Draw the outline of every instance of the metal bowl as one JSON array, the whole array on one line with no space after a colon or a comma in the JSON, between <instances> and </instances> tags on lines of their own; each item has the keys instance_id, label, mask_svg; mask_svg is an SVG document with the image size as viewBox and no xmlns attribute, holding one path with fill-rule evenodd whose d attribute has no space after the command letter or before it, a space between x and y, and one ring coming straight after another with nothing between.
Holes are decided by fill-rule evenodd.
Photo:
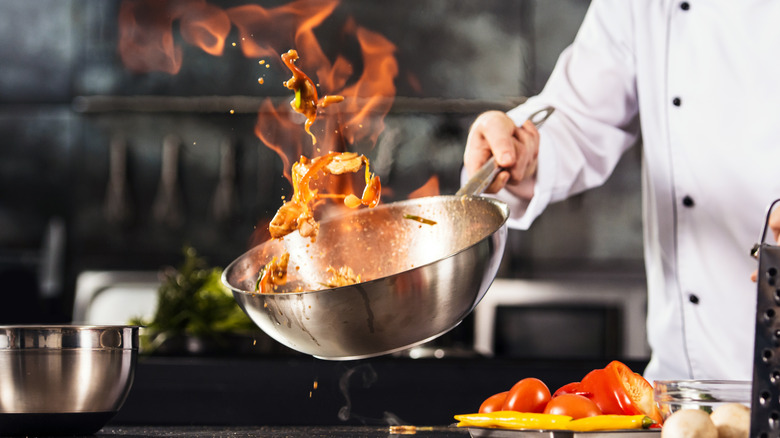
<instances>
[{"instance_id":1,"label":"metal bowl","mask_svg":"<svg viewBox=\"0 0 780 438\"><path fill-rule=\"evenodd\" d=\"M138 326L31 325L27 326L0 326L0 435L66 435L91 434L102 428L121 408L132 385L138 350Z\"/></svg>"},{"instance_id":2,"label":"metal bowl","mask_svg":"<svg viewBox=\"0 0 780 438\"><path fill-rule=\"evenodd\" d=\"M471 196L437 196L387 204L321 221L316 243L296 233L258 245L228 266L223 273L223 282L232 289L235 299L254 322L271 337L290 348L323 359L340 360L357 359L397 352L431 340L457 326L477 305L494 279L505 247L508 210L507 205L494 199ZM287 290L299 287L307 292L259 293L255 291L255 283L264 264L285 252L290 254ZM323 289L328 266L352 268L365 281L349 286ZM414 217L428 219L436 224L418 222Z\"/></svg>"}]
</instances>

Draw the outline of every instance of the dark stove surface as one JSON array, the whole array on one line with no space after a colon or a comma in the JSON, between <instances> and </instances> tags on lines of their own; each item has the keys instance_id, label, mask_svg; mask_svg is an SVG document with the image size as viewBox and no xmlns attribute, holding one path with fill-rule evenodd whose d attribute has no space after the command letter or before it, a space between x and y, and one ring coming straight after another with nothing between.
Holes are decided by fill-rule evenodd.
<instances>
[{"instance_id":1,"label":"dark stove surface","mask_svg":"<svg viewBox=\"0 0 780 438\"><path fill-rule=\"evenodd\" d=\"M251 437L272 438L327 438L336 437L361 438L400 437L404 436L424 438L461 438L470 436L468 430L445 426L322 426L299 426L295 427L275 426L240 427L194 426L106 426L93 437L159 437L174 438L178 437L197 438L247 438Z\"/></svg>"}]
</instances>

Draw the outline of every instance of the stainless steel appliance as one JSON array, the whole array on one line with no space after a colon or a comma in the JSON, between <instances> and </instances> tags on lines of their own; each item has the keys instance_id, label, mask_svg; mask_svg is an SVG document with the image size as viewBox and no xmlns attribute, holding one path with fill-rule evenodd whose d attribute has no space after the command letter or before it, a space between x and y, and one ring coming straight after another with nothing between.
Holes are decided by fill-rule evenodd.
<instances>
[{"instance_id":1,"label":"stainless steel appliance","mask_svg":"<svg viewBox=\"0 0 780 438\"><path fill-rule=\"evenodd\" d=\"M619 357L633 359L647 359L650 353L646 338L646 288L643 276L601 275L597 277L562 276L558 278L530 279L497 278L474 312L474 345L476 350L483 355L526 358L583 358L594 359Z\"/></svg>"}]
</instances>

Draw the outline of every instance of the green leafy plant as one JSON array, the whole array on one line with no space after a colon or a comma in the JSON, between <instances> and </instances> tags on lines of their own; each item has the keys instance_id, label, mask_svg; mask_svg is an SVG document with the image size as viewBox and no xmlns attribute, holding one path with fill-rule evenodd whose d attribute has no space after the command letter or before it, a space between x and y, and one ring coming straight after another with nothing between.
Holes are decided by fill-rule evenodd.
<instances>
[{"instance_id":1,"label":"green leafy plant","mask_svg":"<svg viewBox=\"0 0 780 438\"><path fill-rule=\"evenodd\" d=\"M158 290L157 309L151 320L146 321L138 317L129 323L144 326L147 336L142 337L142 348L147 351L153 351L168 339L187 336L207 339L218 343L228 333L256 331L257 328L236 303L230 291L221 281L222 269L217 267L209 267L203 258L199 257L194 248L184 247L184 262L177 268L167 268L162 273L162 282Z\"/></svg>"}]
</instances>

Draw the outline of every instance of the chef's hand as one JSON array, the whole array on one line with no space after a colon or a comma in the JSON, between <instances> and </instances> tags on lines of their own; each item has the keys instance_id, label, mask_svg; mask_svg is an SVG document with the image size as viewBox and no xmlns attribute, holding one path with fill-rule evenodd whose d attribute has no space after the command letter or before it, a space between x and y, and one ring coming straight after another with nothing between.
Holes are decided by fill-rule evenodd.
<instances>
[{"instance_id":1,"label":"chef's hand","mask_svg":"<svg viewBox=\"0 0 780 438\"><path fill-rule=\"evenodd\" d=\"M768 228L772 231L774 240L780 246L780 208L774 208L770 214L768 220ZM757 281L757 270L752 273L751 278L753 282Z\"/></svg>"},{"instance_id":2,"label":"chef's hand","mask_svg":"<svg viewBox=\"0 0 780 438\"><path fill-rule=\"evenodd\" d=\"M494 193L505 187L511 192L524 199L532 199L539 145L539 133L531 121L527 121L519 128L505 113L498 111L489 111L480 115L473 124L469 133L464 154L464 167L468 176L471 177L491 156L495 156L496 164L505 169L497 175L492 184L486 189L486 193Z\"/></svg>"}]
</instances>

